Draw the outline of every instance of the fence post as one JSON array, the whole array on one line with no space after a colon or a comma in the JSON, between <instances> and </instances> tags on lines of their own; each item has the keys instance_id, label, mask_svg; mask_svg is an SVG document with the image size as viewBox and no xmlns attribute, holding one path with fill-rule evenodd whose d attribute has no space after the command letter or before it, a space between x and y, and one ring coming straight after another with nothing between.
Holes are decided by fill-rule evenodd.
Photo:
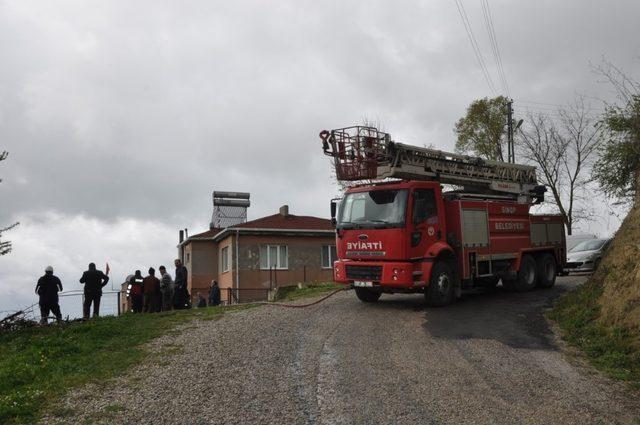
<instances>
[{"instance_id":1,"label":"fence post","mask_svg":"<svg viewBox=\"0 0 640 425\"><path fill-rule=\"evenodd\" d=\"M121 298L121 291L119 291L116 293L117 303L117 316L120 316L121 314L121 302L120 304Z\"/></svg>"}]
</instances>

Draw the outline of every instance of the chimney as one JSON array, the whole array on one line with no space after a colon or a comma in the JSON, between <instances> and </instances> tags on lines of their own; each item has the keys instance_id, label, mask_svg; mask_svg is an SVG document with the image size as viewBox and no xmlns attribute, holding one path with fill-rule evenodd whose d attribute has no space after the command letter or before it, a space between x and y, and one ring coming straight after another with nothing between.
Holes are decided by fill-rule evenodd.
<instances>
[{"instance_id":1,"label":"chimney","mask_svg":"<svg viewBox=\"0 0 640 425\"><path fill-rule=\"evenodd\" d=\"M289 206L287 205L282 205L279 210L279 214L284 217L290 216L289 215Z\"/></svg>"},{"instance_id":2,"label":"chimney","mask_svg":"<svg viewBox=\"0 0 640 425\"><path fill-rule=\"evenodd\" d=\"M185 231L181 230L179 232L179 243L182 243L184 240L184 232Z\"/></svg>"}]
</instances>

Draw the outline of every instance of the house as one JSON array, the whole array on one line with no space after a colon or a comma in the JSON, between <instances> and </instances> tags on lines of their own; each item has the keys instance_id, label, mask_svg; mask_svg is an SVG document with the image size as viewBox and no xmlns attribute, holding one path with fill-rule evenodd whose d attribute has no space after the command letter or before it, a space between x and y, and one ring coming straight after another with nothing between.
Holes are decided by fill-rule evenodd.
<instances>
[{"instance_id":1,"label":"house","mask_svg":"<svg viewBox=\"0 0 640 425\"><path fill-rule=\"evenodd\" d=\"M335 233L330 220L311 216L290 215L288 205L283 205L278 213L250 221L233 225L222 229L212 228L205 232L193 235L180 242L179 247L180 255L189 272L188 283L189 291L194 299L199 291L205 298L212 280L217 280L221 289L222 299L230 302L260 300L266 299L269 290L278 287L292 285L302 282L327 282L333 280L332 265L336 258Z\"/></svg>"}]
</instances>

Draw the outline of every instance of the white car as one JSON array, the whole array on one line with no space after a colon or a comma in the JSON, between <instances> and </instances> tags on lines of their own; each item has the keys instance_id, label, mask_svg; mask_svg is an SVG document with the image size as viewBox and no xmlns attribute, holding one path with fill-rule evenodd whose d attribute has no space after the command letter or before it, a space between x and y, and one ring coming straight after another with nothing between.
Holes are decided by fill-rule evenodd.
<instances>
[{"instance_id":1,"label":"white car","mask_svg":"<svg viewBox=\"0 0 640 425\"><path fill-rule=\"evenodd\" d=\"M606 250L613 239L591 239L581 242L570 250L567 254L567 261L564 270L565 273L576 272L592 272L596 270Z\"/></svg>"}]
</instances>

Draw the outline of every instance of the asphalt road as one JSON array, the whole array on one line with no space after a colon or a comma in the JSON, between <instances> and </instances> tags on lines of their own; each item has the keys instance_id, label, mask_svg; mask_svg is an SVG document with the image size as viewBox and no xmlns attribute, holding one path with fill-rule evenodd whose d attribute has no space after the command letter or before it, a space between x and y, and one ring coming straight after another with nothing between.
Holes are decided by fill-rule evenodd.
<instances>
[{"instance_id":1,"label":"asphalt road","mask_svg":"<svg viewBox=\"0 0 640 425\"><path fill-rule=\"evenodd\" d=\"M504 292L467 294L454 305L439 309L425 309L421 295L384 295L376 305L359 303L353 292L341 293L316 306L303 309L263 307L228 315L217 321L203 322L157 340L152 347L161 354L166 347L181 347L180 352L160 362L148 362L112 385L88 386L73 393L64 402L75 414L56 421L76 423L80 420L109 423L266 423L335 424L364 423L543 424L640 423L640 403L622 385L613 383L562 350L542 314L555 297L574 286L580 278L560 278L555 288L522 294Z\"/></svg>"}]
</instances>

